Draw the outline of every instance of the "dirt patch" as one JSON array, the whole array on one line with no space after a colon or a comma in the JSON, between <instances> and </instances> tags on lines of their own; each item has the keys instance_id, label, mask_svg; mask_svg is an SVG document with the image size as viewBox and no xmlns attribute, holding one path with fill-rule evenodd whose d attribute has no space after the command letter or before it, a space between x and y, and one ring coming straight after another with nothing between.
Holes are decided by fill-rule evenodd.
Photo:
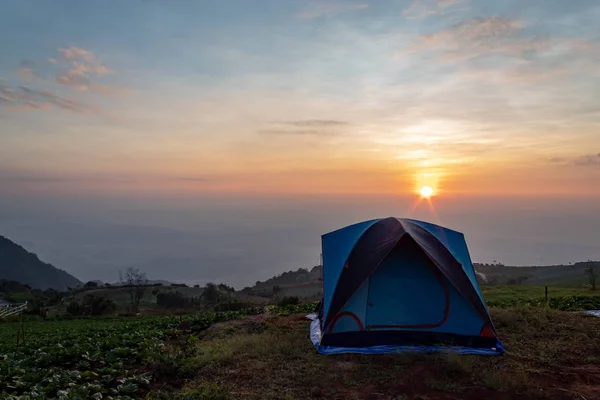
<instances>
[{"instance_id":1,"label":"dirt patch","mask_svg":"<svg viewBox=\"0 0 600 400\"><path fill-rule=\"evenodd\" d=\"M235 335L252 334L264 332L266 328L265 323L268 317L264 314L249 316L239 320L234 320L217 323L202 331L196 333L197 337L202 340L210 340L220 338L227 336Z\"/></svg>"}]
</instances>

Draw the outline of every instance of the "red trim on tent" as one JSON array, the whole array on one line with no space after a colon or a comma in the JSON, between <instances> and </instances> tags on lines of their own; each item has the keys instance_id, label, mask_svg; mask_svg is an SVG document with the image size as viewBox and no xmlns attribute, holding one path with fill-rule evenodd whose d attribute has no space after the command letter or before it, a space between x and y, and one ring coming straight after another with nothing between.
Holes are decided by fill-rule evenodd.
<instances>
[{"instance_id":1,"label":"red trim on tent","mask_svg":"<svg viewBox=\"0 0 600 400\"><path fill-rule=\"evenodd\" d=\"M482 328L480 332L479 336L484 337L489 337L494 338L496 337L496 333L494 331L490 326L488 323L485 323Z\"/></svg>"},{"instance_id":2,"label":"red trim on tent","mask_svg":"<svg viewBox=\"0 0 600 400\"><path fill-rule=\"evenodd\" d=\"M339 312L334 318L330 324L329 330L329 334L333 333L333 330L335 325L338 320L345 316L348 316L354 319L358 326L360 331L364 331L364 327L361 321L360 320L354 313L350 312Z\"/></svg>"}]
</instances>

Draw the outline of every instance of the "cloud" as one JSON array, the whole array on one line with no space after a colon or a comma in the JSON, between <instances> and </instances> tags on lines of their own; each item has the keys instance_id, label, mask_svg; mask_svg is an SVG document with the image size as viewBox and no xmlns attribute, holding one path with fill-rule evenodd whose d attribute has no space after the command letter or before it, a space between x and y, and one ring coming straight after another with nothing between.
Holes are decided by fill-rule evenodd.
<instances>
[{"instance_id":1,"label":"cloud","mask_svg":"<svg viewBox=\"0 0 600 400\"><path fill-rule=\"evenodd\" d=\"M59 84L73 87L79 90L87 90L90 86L91 82L89 77L82 72L76 69L68 70L56 76L56 80Z\"/></svg>"},{"instance_id":2,"label":"cloud","mask_svg":"<svg viewBox=\"0 0 600 400\"><path fill-rule=\"evenodd\" d=\"M34 61L30 60L21 60L19 67L16 71L20 78L26 80L30 80L34 78L38 78L39 77L35 70L37 65Z\"/></svg>"},{"instance_id":3,"label":"cloud","mask_svg":"<svg viewBox=\"0 0 600 400\"><path fill-rule=\"evenodd\" d=\"M539 48L543 43L537 38L528 38L520 35L520 29L524 26L523 21L508 19L498 16L485 18L479 17L453 25L446 29L436 33L421 35L413 50L431 50L440 52L449 60L473 58L483 54L510 54L521 53Z\"/></svg>"},{"instance_id":4,"label":"cloud","mask_svg":"<svg viewBox=\"0 0 600 400\"><path fill-rule=\"evenodd\" d=\"M288 135L311 136L336 136L340 134L339 130L335 130L337 128L349 125L348 122L338 120L316 119L306 119L304 120L295 120L274 122L273 125L283 125L283 128L272 128L260 130L258 133L272 135Z\"/></svg>"},{"instance_id":5,"label":"cloud","mask_svg":"<svg viewBox=\"0 0 600 400\"><path fill-rule=\"evenodd\" d=\"M538 62L528 61L516 66L499 65L494 67L482 68L469 68L464 71L468 76L483 82L491 82L509 84L529 83L552 79L563 74L569 73L569 69L565 66L558 66L548 65Z\"/></svg>"},{"instance_id":6,"label":"cloud","mask_svg":"<svg viewBox=\"0 0 600 400\"><path fill-rule=\"evenodd\" d=\"M109 72L108 68L100 64L96 59L94 55L91 51L72 46L67 47L69 48L59 48L59 51L64 59L71 63L74 68L82 72L92 72L98 75L102 75Z\"/></svg>"},{"instance_id":7,"label":"cloud","mask_svg":"<svg viewBox=\"0 0 600 400\"><path fill-rule=\"evenodd\" d=\"M257 131L262 134L273 135L288 135L311 136L321 136L326 137L337 136L339 133L329 131L314 129L265 129Z\"/></svg>"},{"instance_id":8,"label":"cloud","mask_svg":"<svg viewBox=\"0 0 600 400\"><path fill-rule=\"evenodd\" d=\"M594 155L585 155L580 157L573 160L573 164L579 166L600 166L600 153L598 153Z\"/></svg>"},{"instance_id":9,"label":"cloud","mask_svg":"<svg viewBox=\"0 0 600 400\"><path fill-rule=\"evenodd\" d=\"M451 7L468 1L466 0L414 0L403 12L404 16L411 19L424 19L431 15L442 15L447 13Z\"/></svg>"},{"instance_id":10,"label":"cloud","mask_svg":"<svg viewBox=\"0 0 600 400\"><path fill-rule=\"evenodd\" d=\"M0 85L0 106L24 110L37 109L50 109L52 106L71 111L84 114L95 112L95 108L88 106L79 102L67 99L49 92L45 90L41 91L31 89L25 86L21 86L16 90L8 86Z\"/></svg>"},{"instance_id":11,"label":"cloud","mask_svg":"<svg viewBox=\"0 0 600 400\"><path fill-rule=\"evenodd\" d=\"M128 88L95 82L97 79L110 72L109 68L99 62L91 51L73 46L59 49L60 57L46 59L47 63L54 65L62 70L54 76L54 83L81 91L90 91L105 95L121 95L129 92ZM95 110L91 107L53 94L47 90L38 90L32 89L27 86L21 86L16 90L3 85L0 89L0 105L11 108L24 109L47 109L53 106L81 113L88 113ZM22 60L16 72L23 81L36 81L48 85L51 81L38 74L35 70L44 66L32 60Z\"/></svg>"},{"instance_id":12,"label":"cloud","mask_svg":"<svg viewBox=\"0 0 600 400\"><path fill-rule=\"evenodd\" d=\"M568 160L566 158L562 157L553 157L547 160L551 163L564 163Z\"/></svg>"},{"instance_id":13,"label":"cloud","mask_svg":"<svg viewBox=\"0 0 600 400\"><path fill-rule=\"evenodd\" d=\"M168 181L179 182L209 182L214 181L217 179L213 176L174 176L176 177L172 177L168 178Z\"/></svg>"},{"instance_id":14,"label":"cloud","mask_svg":"<svg viewBox=\"0 0 600 400\"><path fill-rule=\"evenodd\" d=\"M32 69L28 68L21 68L17 69L17 74L23 79L30 79L34 77L36 75L35 74Z\"/></svg>"},{"instance_id":15,"label":"cloud","mask_svg":"<svg viewBox=\"0 0 600 400\"><path fill-rule=\"evenodd\" d=\"M412 45L396 54L404 56L416 53L431 53L439 56L442 61L454 63L469 61L473 63L483 61L485 57L500 57L509 58L522 64L517 65L513 64L501 63L501 67L512 68L518 68L513 75L512 80L528 80L533 79L541 72L552 68L556 73L575 56L585 55L591 46L580 38L556 37L545 35L532 35L526 30L527 24L523 21L515 19L509 19L499 16L490 17L477 17L453 25L435 33L420 35ZM494 59L494 68L499 67L498 59Z\"/></svg>"},{"instance_id":16,"label":"cloud","mask_svg":"<svg viewBox=\"0 0 600 400\"><path fill-rule=\"evenodd\" d=\"M47 183L66 182L70 180L64 177L52 176L46 176L24 175L9 175L7 176L0 176L1 181L17 182L28 183Z\"/></svg>"},{"instance_id":17,"label":"cloud","mask_svg":"<svg viewBox=\"0 0 600 400\"><path fill-rule=\"evenodd\" d=\"M112 85L100 84L94 82L94 80L112 72L109 68L99 62L95 56L91 51L73 46L58 49L61 56L60 60L50 58L49 61L54 64L60 64L68 66L68 68L55 76L55 81L61 85L71 87L81 91L90 90L101 94L112 95L117 95L127 93L128 89Z\"/></svg>"},{"instance_id":18,"label":"cloud","mask_svg":"<svg viewBox=\"0 0 600 400\"><path fill-rule=\"evenodd\" d=\"M551 163L557 164L565 166L582 166L586 167L591 166L600 166L600 153L596 153L598 154L585 155L574 157L569 158L565 157L553 157L547 160Z\"/></svg>"},{"instance_id":19,"label":"cloud","mask_svg":"<svg viewBox=\"0 0 600 400\"><path fill-rule=\"evenodd\" d=\"M324 127L339 126L348 125L348 123L343 121L333 120L299 120L295 121L290 121L280 122L283 124L295 126L300 127Z\"/></svg>"},{"instance_id":20,"label":"cloud","mask_svg":"<svg viewBox=\"0 0 600 400\"><path fill-rule=\"evenodd\" d=\"M91 182L100 183L133 183L137 181L131 178L110 176L92 175L78 175L70 174L66 175L50 174L42 172L11 170L0 171L0 181L4 182L23 183L37 183L41 184L46 183L52 184L75 183L87 183Z\"/></svg>"},{"instance_id":21,"label":"cloud","mask_svg":"<svg viewBox=\"0 0 600 400\"><path fill-rule=\"evenodd\" d=\"M317 2L315 1L308 5L305 10L298 14L298 17L304 19L312 19L321 17L326 15L343 13L346 12L355 11L368 8L369 5L365 3L341 2L343 1L331 2Z\"/></svg>"}]
</instances>

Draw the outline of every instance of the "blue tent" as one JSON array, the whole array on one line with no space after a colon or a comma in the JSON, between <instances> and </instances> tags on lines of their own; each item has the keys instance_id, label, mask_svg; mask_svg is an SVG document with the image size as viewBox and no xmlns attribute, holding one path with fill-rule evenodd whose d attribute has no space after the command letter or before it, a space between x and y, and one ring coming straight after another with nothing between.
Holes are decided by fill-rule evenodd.
<instances>
[{"instance_id":1,"label":"blue tent","mask_svg":"<svg viewBox=\"0 0 600 400\"><path fill-rule=\"evenodd\" d=\"M323 270L323 298L311 324L311 340L321 354L349 353L383 353L448 351L466 354L502 354L504 350L490 317L478 284L463 234L437 225L415 220L390 217L357 223L322 236Z\"/></svg>"}]
</instances>

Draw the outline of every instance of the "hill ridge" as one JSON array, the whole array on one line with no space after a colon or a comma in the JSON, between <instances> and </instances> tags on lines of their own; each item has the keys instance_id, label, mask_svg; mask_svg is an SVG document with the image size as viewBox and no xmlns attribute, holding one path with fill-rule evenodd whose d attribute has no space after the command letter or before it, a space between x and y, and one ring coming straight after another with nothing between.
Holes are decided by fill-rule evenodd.
<instances>
[{"instance_id":1,"label":"hill ridge","mask_svg":"<svg viewBox=\"0 0 600 400\"><path fill-rule=\"evenodd\" d=\"M38 255L25 249L24 247L4 236L0 235L0 279L10 280L25 284L35 289L46 289L51 288L64 291L71 287L79 286L83 283L67 272L41 260Z\"/></svg>"}]
</instances>

